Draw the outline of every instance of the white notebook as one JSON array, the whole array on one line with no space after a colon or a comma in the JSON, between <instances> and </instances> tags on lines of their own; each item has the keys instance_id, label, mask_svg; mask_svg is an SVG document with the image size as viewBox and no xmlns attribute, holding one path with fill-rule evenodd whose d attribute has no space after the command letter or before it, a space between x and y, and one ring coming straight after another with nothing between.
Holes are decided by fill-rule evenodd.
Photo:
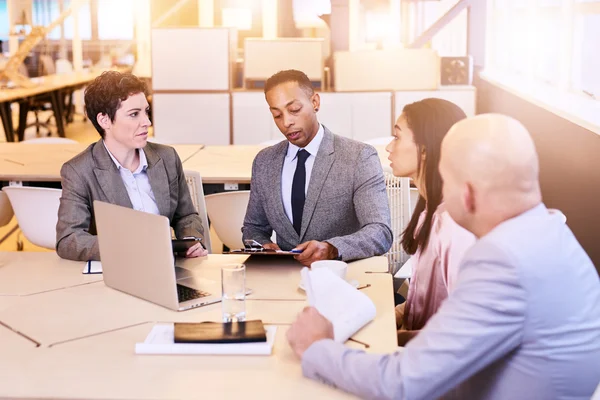
<instances>
[{"instance_id":1,"label":"white notebook","mask_svg":"<svg viewBox=\"0 0 600 400\"><path fill-rule=\"evenodd\" d=\"M270 355L272 352L277 326L265 326L267 341L258 343L217 343L213 344L199 343L174 343L174 323L161 323L154 326L144 342L135 344L135 354L167 354L224 355Z\"/></svg>"},{"instance_id":2,"label":"white notebook","mask_svg":"<svg viewBox=\"0 0 600 400\"><path fill-rule=\"evenodd\" d=\"M370 298L330 271L324 268L309 271L308 268L303 268L301 272L303 283L306 289L309 305L313 306L326 318L333 323L334 331L334 340L341 343L345 342L355 333L375 318L376 314L376 308Z\"/></svg>"},{"instance_id":3,"label":"white notebook","mask_svg":"<svg viewBox=\"0 0 600 400\"><path fill-rule=\"evenodd\" d=\"M82 273L85 274L101 274L102 272L102 266L100 261L86 261L84 265Z\"/></svg>"}]
</instances>

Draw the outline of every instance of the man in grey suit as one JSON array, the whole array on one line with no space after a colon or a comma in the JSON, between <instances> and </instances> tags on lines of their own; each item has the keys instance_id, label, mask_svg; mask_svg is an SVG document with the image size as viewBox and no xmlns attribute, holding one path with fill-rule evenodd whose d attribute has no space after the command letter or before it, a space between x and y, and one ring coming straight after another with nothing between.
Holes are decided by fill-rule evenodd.
<instances>
[{"instance_id":1,"label":"man in grey suit","mask_svg":"<svg viewBox=\"0 0 600 400\"><path fill-rule=\"evenodd\" d=\"M439 398L511 400L550 399L589 399L600 380L600 281L593 264L559 215L551 213L542 203L538 178L538 160L533 141L520 123L508 117L491 114L460 121L450 130L443 142L440 170L444 183L444 201L448 211L455 221L478 237L478 241L467 253L460 266L455 288L421 332L401 351L391 355L370 355L350 349L332 341L332 325L313 308L305 309L287 333L290 344L302 361L304 376L322 381L369 399L432 399Z\"/></svg>"},{"instance_id":2,"label":"man in grey suit","mask_svg":"<svg viewBox=\"0 0 600 400\"><path fill-rule=\"evenodd\" d=\"M75 260L99 260L100 256L94 218L93 201L98 200L168 217L177 237L181 238L190 236L202 238L203 230L201 221L192 201L186 182L181 161L173 148L147 142L148 132L151 123L148 117L149 107L146 97L146 87L143 81L132 75L109 70L97 78L86 88L85 95L86 114L101 136L100 140L63 165L61 170L62 193L58 215L56 251L60 257ZM207 252L199 243L187 250L186 257L206 256ZM115 226L115 229L130 229L132 236L136 234L136 227Z\"/></svg>"},{"instance_id":3,"label":"man in grey suit","mask_svg":"<svg viewBox=\"0 0 600 400\"><path fill-rule=\"evenodd\" d=\"M318 122L316 115L320 105L319 95L315 93L307 76L300 71L288 70L279 72L268 79L265 85L265 96L276 125L287 140L261 151L255 158L252 169L251 194L242 230L244 240L251 239L270 249L297 250L303 252L295 258L307 266L317 260L330 259L354 260L383 254L390 248L392 240L390 224L390 214L381 164L376 151L372 146L335 135ZM272 243L270 238L274 230L277 236L277 244Z\"/></svg>"}]
</instances>

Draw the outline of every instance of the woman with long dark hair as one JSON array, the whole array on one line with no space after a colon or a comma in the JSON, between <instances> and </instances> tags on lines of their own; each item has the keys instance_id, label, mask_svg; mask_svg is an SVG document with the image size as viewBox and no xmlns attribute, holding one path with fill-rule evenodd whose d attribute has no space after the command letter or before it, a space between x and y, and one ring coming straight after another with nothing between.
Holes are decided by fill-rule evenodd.
<instances>
[{"instance_id":1,"label":"woman with long dark hair","mask_svg":"<svg viewBox=\"0 0 600 400\"><path fill-rule=\"evenodd\" d=\"M399 344L403 345L422 328L447 297L452 287L457 267L464 253L475 242L473 235L455 223L444 208L442 193L442 180L438 169L442 140L453 124L467 117L460 107L446 100L429 98L405 106L395 125L393 141L385 148L390 154L391 167L395 176L411 178L419 193L419 198L410 221L404 230L401 240L402 247L407 253L412 255L413 272L406 302L397 307L398 324L401 328L398 334Z\"/></svg>"}]
</instances>

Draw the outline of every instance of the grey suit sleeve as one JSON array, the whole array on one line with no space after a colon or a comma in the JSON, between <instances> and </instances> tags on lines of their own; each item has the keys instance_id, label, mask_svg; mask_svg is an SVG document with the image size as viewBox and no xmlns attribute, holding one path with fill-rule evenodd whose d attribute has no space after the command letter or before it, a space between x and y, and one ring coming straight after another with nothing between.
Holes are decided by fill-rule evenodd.
<instances>
[{"instance_id":1,"label":"grey suit sleeve","mask_svg":"<svg viewBox=\"0 0 600 400\"><path fill-rule=\"evenodd\" d=\"M204 237L204 229L202 222L194 205L188 187L183 169L182 163L174 148L173 150L176 166L177 182L176 187L170 187L169 191L178 190L178 203L172 219L171 224L175 232L176 238L182 238L187 236Z\"/></svg>"},{"instance_id":2,"label":"grey suit sleeve","mask_svg":"<svg viewBox=\"0 0 600 400\"><path fill-rule=\"evenodd\" d=\"M261 197L259 186L257 183L259 173L257 173L257 157L253 162L251 180L251 189L249 201L242 229L243 240L249 239L253 239L262 244L271 243L271 238L273 230L269 223L264 207L265 203Z\"/></svg>"},{"instance_id":3,"label":"grey suit sleeve","mask_svg":"<svg viewBox=\"0 0 600 400\"><path fill-rule=\"evenodd\" d=\"M361 351L351 350L342 345L329 340L317 341L304 353L302 363L304 375L366 398L375 399L431 399L440 397L462 382L512 351L521 343L527 304L526 292L520 285L516 271L507 257L497 248L489 246L484 250L489 254L462 264L456 288L440 309L430 320L422 331L402 351L386 356L367 354Z\"/></svg>"},{"instance_id":4,"label":"grey suit sleeve","mask_svg":"<svg viewBox=\"0 0 600 400\"><path fill-rule=\"evenodd\" d=\"M391 247L393 235L391 229L389 204L380 160L376 151L372 146L367 146L361 151L355 175L353 201L356 215L361 227L357 232L346 236L336 237L326 240L336 248L344 261L366 258L383 254Z\"/></svg>"},{"instance_id":5,"label":"grey suit sleeve","mask_svg":"<svg viewBox=\"0 0 600 400\"><path fill-rule=\"evenodd\" d=\"M92 203L83 181L78 173L71 165L67 163L61 169L62 191L58 213L56 251L61 258L79 261L100 260L100 255L97 236L90 234L89 230L92 223Z\"/></svg>"}]
</instances>

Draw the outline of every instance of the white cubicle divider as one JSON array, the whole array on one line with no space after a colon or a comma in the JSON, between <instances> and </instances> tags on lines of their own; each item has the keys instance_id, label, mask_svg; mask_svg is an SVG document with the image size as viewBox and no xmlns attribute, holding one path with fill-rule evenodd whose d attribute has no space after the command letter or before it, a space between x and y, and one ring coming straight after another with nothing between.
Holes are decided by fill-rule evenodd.
<instances>
[{"instance_id":1,"label":"white cubicle divider","mask_svg":"<svg viewBox=\"0 0 600 400\"><path fill-rule=\"evenodd\" d=\"M339 135L362 141L383 136L391 136L392 128L392 92L351 93L319 92L321 104L318 114L319 121L333 132ZM257 144L269 140L282 138L281 134L274 122L265 100L263 92L257 91L253 92L232 92L233 116L233 144Z\"/></svg>"},{"instance_id":2,"label":"white cubicle divider","mask_svg":"<svg viewBox=\"0 0 600 400\"><path fill-rule=\"evenodd\" d=\"M154 93L153 98L153 105L154 135L160 142L172 144L189 144L226 145L230 144L230 93Z\"/></svg>"},{"instance_id":3,"label":"white cubicle divider","mask_svg":"<svg viewBox=\"0 0 600 400\"><path fill-rule=\"evenodd\" d=\"M395 92L395 117L397 118L401 113L405 105L427 98L438 98L450 101L461 107L467 116L468 117L474 116L476 111L476 90L474 86L442 86L439 90L433 91L401 91Z\"/></svg>"},{"instance_id":4,"label":"white cubicle divider","mask_svg":"<svg viewBox=\"0 0 600 400\"><path fill-rule=\"evenodd\" d=\"M353 139L361 141L392 135L393 124L392 115L392 93L388 92L374 92L372 93L354 93L352 104L352 125Z\"/></svg>"},{"instance_id":5,"label":"white cubicle divider","mask_svg":"<svg viewBox=\"0 0 600 400\"><path fill-rule=\"evenodd\" d=\"M437 53L431 49L385 49L381 50L341 51L334 53L334 79L336 91L355 91L408 90L434 90L438 88L440 80L440 59Z\"/></svg>"},{"instance_id":6,"label":"white cubicle divider","mask_svg":"<svg viewBox=\"0 0 600 400\"><path fill-rule=\"evenodd\" d=\"M322 81L324 65L324 40L312 38L280 38L276 39L246 38L244 44L244 81L264 81L278 71L289 69L295 69L303 71L311 81Z\"/></svg>"},{"instance_id":7,"label":"white cubicle divider","mask_svg":"<svg viewBox=\"0 0 600 400\"><path fill-rule=\"evenodd\" d=\"M361 141L384 136L391 136L392 130L392 97L391 92L367 92L349 93L328 92L320 93L321 103L318 119L334 133Z\"/></svg>"},{"instance_id":8,"label":"white cubicle divider","mask_svg":"<svg viewBox=\"0 0 600 400\"><path fill-rule=\"evenodd\" d=\"M240 145L252 145L279 138L283 139L282 135L275 124L271 113L266 102L264 93L261 91L250 91L246 92L232 92L233 122L233 144Z\"/></svg>"},{"instance_id":9,"label":"white cubicle divider","mask_svg":"<svg viewBox=\"0 0 600 400\"><path fill-rule=\"evenodd\" d=\"M231 86L231 67L235 60L235 52L237 41L235 32L228 28L154 28L152 32L152 83L154 91L165 90L200 90L223 91L229 90Z\"/></svg>"}]
</instances>

